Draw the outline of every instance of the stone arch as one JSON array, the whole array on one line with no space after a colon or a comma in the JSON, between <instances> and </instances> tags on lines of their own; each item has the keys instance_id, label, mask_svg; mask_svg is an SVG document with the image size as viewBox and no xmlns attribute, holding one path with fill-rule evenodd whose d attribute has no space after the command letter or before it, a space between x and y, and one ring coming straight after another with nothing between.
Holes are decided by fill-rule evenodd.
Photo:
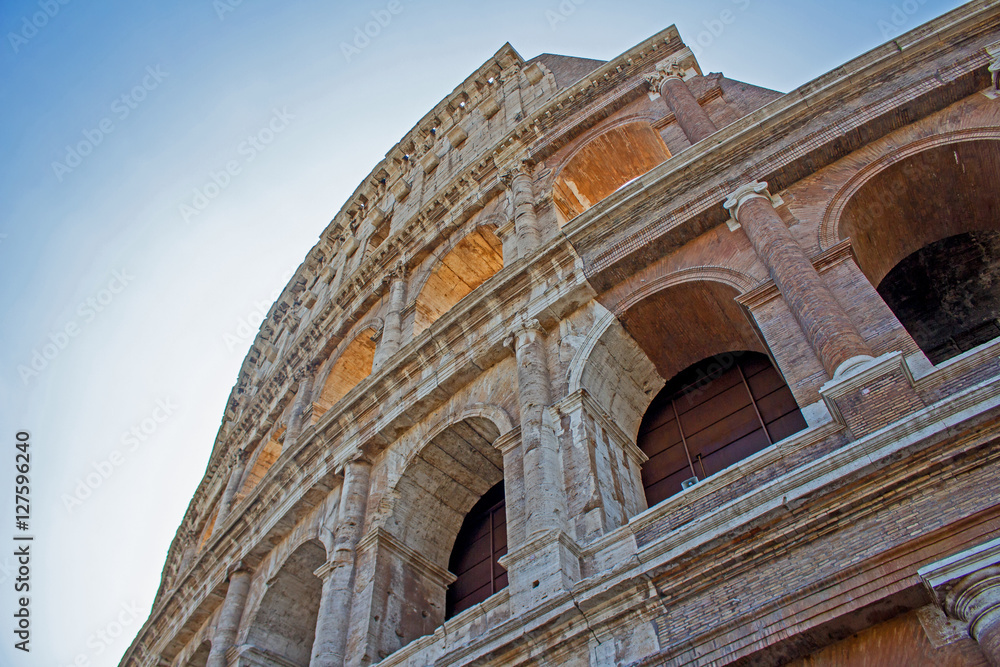
<instances>
[{"instance_id":1,"label":"stone arch","mask_svg":"<svg viewBox=\"0 0 1000 667\"><path fill-rule=\"evenodd\" d=\"M267 588L252 615L246 634L246 650L259 660L290 664L305 667L309 665L322 592L322 582L314 572L327 562L326 549L314 536L297 545L283 561L275 576L267 582Z\"/></svg>"},{"instance_id":2,"label":"stone arch","mask_svg":"<svg viewBox=\"0 0 1000 667\"><path fill-rule=\"evenodd\" d=\"M352 336L342 343L340 352L330 363L320 391L314 402L318 415L329 409L359 383L371 374L373 367L376 345L374 338L383 326L380 318L372 318L359 325Z\"/></svg>"},{"instance_id":3,"label":"stone arch","mask_svg":"<svg viewBox=\"0 0 1000 667\"><path fill-rule=\"evenodd\" d=\"M246 468L239 485L238 490L233 499L233 507L240 503L243 499L250 495L280 455L284 446L280 439L281 433L272 432L263 440L259 441L251 462Z\"/></svg>"},{"instance_id":4,"label":"stone arch","mask_svg":"<svg viewBox=\"0 0 1000 667\"><path fill-rule=\"evenodd\" d=\"M553 179L552 196L561 226L631 181L646 173L671 157L664 141L648 119L640 116L634 116L606 127L582 141L576 148L558 167Z\"/></svg>"},{"instance_id":5,"label":"stone arch","mask_svg":"<svg viewBox=\"0 0 1000 667\"><path fill-rule=\"evenodd\" d=\"M1000 335L1000 241L1000 196L995 185L1000 176L1000 130L972 130L927 138L904 147L866 167L841 189L825 216L822 241L835 232L837 240L849 239L861 270L930 360L937 363Z\"/></svg>"},{"instance_id":6,"label":"stone arch","mask_svg":"<svg viewBox=\"0 0 1000 667\"><path fill-rule=\"evenodd\" d=\"M424 263L424 269L417 274L411 289L417 295L414 301L414 318L413 331L416 336L503 267L503 252L502 243L495 232L501 220L496 216L490 216L468 227L465 233L454 235L440 245Z\"/></svg>"},{"instance_id":7,"label":"stone arch","mask_svg":"<svg viewBox=\"0 0 1000 667\"><path fill-rule=\"evenodd\" d=\"M388 494L394 498L388 515L370 530L359 546L359 560L375 572L370 591L364 595L371 607L367 617L381 619L369 627L370 649L380 656L392 653L416 638L431 633L445 621L447 587L456 578L447 571L456 538L467 514L484 494L504 479L503 458L494 444L504 428L510 425L505 413L492 406L470 406L459 418L437 425L407 459L398 478L388 486Z\"/></svg>"},{"instance_id":8,"label":"stone arch","mask_svg":"<svg viewBox=\"0 0 1000 667\"><path fill-rule=\"evenodd\" d=\"M206 667L211 647L210 641L206 640L201 643L196 651L184 662L182 667Z\"/></svg>"}]
</instances>

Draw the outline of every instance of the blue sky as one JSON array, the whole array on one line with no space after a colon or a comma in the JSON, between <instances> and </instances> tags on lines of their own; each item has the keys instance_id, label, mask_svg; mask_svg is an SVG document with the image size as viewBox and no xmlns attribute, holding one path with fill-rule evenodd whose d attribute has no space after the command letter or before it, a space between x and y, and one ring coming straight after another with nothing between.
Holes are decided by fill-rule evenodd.
<instances>
[{"instance_id":1,"label":"blue sky","mask_svg":"<svg viewBox=\"0 0 1000 667\"><path fill-rule=\"evenodd\" d=\"M375 11L385 18L389 2L206 0L144 1L4 0L0 13L0 88L4 120L0 127L0 412L9 454L0 454L0 517L13 517L13 437L22 428L32 433L32 654L13 651L10 631L0 631L0 665L115 665L148 614L167 549L206 465L229 391L259 323L279 290L349 194L385 153L429 109L508 40L526 59L544 52L608 59L673 23L697 52L703 69L786 92L960 4L938 0L803 2L755 0L711 0L700 2L582 0L488 3L400 0L386 26L360 50L345 50ZM9 558L0 555L0 614L9 619L15 605ZM256 148L244 142L267 127L273 140ZM10 544L12 529L0 529L0 544Z\"/></svg>"}]
</instances>

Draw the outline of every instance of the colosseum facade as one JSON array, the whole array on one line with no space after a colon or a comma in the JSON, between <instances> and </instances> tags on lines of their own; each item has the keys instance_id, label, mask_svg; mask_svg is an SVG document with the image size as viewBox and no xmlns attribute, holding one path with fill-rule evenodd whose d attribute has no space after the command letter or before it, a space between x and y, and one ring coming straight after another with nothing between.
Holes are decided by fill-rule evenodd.
<instances>
[{"instance_id":1,"label":"colosseum facade","mask_svg":"<svg viewBox=\"0 0 1000 667\"><path fill-rule=\"evenodd\" d=\"M1000 3L977 0L784 94L703 71L675 28L669 27L608 62L546 54L526 61L507 44L436 106L377 164L329 224L268 313L238 375L206 472L171 546L152 613L121 662L124 667L298 667L468 665L1000 665L1000 322Z\"/></svg>"}]
</instances>

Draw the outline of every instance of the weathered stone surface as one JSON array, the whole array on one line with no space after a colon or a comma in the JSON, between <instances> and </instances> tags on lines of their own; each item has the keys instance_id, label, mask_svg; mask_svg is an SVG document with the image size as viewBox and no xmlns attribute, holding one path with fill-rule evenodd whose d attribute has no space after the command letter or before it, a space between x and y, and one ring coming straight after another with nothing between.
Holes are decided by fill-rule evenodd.
<instances>
[{"instance_id":1,"label":"weathered stone surface","mask_svg":"<svg viewBox=\"0 0 1000 667\"><path fill-rule=\"evenodd\" d=\"M528 62L506 45L427 114L385 157L346 202L269 312L238 377L207 472L171 547L153 611L121 663L126 667L410 665L858 664L866 654L958 665L984 665L997 651L995 562L939 581L926 573L960 552L983 553L1000 532L995 483L1000 467L1000 340L976 339L946 360L930 354L921 327L954 339L967 312L984 321L999 317L990 271L932 270L919 254L999 233L1000 103L988 94L1000 9L986 1L971 3L784 96L702 71L672 27L607 62L545 55ZM747 350L767 355L781 374L808 426L648 508L642 483L647 456L637 444L642 419L665 382L712 355ZM452 553L466 517L486 491L503 481L505 513L506 554L496 561L509 584L453 617L445 618ZM882 297L923 276L946 294L986 294L973 304L917 304L900 317ZM944 612L970 626L971 637L957 638Z\"/></svg>"}]
</instances>

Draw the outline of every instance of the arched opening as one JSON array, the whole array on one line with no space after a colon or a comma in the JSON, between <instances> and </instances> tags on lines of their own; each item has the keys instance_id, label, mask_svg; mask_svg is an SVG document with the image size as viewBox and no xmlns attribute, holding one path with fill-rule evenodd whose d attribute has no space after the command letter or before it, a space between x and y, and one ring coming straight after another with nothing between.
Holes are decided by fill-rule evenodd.
<instances>
[{"instance_id":1,"label":"arched opening","mask_svg":"<svg viewBox=\"0 0 1000 667\"><path fill-rule=\"evenodd\" d=\"M448 569L457 577L447 590L445 619L450 618L481 602L508 585L507 573L497 560L507 553L506 505L503 482L501 481L483 495L466 516L455 542Z\"/></svg>"},{"instance_id":2,"label":"arched opening","mask_svg":"<svg viewBox=\"0 0 1000 667\"><path fill-rule=\"evenodd\" d=\"M280 455L282 450L282 443L272 437L258 452L249 471L244 477L242 484L233 501L234 507L251 493Z\"/></svg>"},{"instance_id":3,"label":"arched opening","mask_svg":"<svg viewBox=\"0 0 1000 667\"><path fill-rule=\"evenodd\" d=\"M497 425L487 418L475 416L450 425L432 438L410 459L394 488L393 509L381 529L379 540L363 558L374 571L371 596L366 595L370 609L366 610L366 617L380 620L368 627L370 655L385 657L418 638L433 632L445 621L449 586L457 579L449 570L459 534L466 519L485 495L502 492L503 472L503 457L492 444L500 434ZM494 522L501 522L493 502L487 507ZM482 596L478 588L470 593ZM475 604L470 596L468 604ZM476 547L486 546L482 541Z\"/></svg>"},{"instance_id":4,"label":"arched opening","mask_svg":"<svg viewBox=\"0 0 1000 667\"><path fill-rule=\"evenodd\" d=\"M477 228L456 244L435 266L418 296L415 305L414 335L419 334L470 293L503 267L502 243L495 233L492 225L484 225Z\"/></svg>"},{"instance_id":5,"label":"arched opening","mask_svg":"<svg viewBox=\"0 0 1000 667\"><path fill-rule=\"evenodd\" d=\"M219 507L217 502L213 509L209 519L206 523L201 536L198 547L199 551L204 548L205 545L213 533L214 527L218 517Z\"/></svg>"},{"instance_id":6,"label":"arched opening","mask_svg":"<svg viewBox=\"0 0 1000 667\"><path fill-rule=\"evenodd\" d=\"M247 637L247 644L251 645L256 658L266 664L297 665L301 667L309 666L322 590L322 581L313 573L327 561L325 547L315 539L300 546L285 562L276 577L270 583L258 609Z\"/></svg>"},{"instance_id":7,"label":"arched opening","mask_svg":"<svg viewBox=\"0 0 1000 667\"><path fill-rule=\"evenodd\" d=\"M931 243L905 258L891 270L877 287L879 293L932 363L938 363L969 350L1000 335L1000 232L980 232L962 233Z\"/></svg>"},{"instance_id":8,"label":"arched opening","mask_svg":"<svg viewBox=\"0 0 1000 667\"><path fill-rule=\"evenodd\" d=\"M647 122L641 121L627 124L613 128L594 138L576 152L560 172L553 185L553 198L562 224L575 217L611 194L625 184L644 174L671 157L670 153L658 132Z\"/></svg>"},{"instance_id":9,"label":"arched opening","mask_svg":"<svg viewBox=\"0 0 1000 667\"><path fill-rule=\"evenodd\" d=\"M376 343L373 339L376 333L374 329L370 327L359 332L343 351L334 364L329 373L320 396L315 405L319 414L325 412L372 372Z\"/></svg>"},{"instance_id":10,"label":"arched opening","mask_svg":"<svg viewBox=\"0 0 1000 667\"><path fill-rule=\"evenodd\" d=\"M637 444L649 458L640 469L648 506L652 506L679 492L689 484L702 480L805 428L806 424L788 387L767 356L758 352L736 351L711 356L688 367L668 381L649 406L640 426Z\"/></svg>"},{"instance_id":11,"label":"arched opening","mask_svg":"<svg viewBox=\"0 0 1000 667\"><path fill-rule=\"evenodd\" d=\"M866 182L844 207L839 232L841 238L850 237L860 267L911 336L932 361L938 363L996 336L1000 305L1000 197L995 186L1000 175L1000 142L980 140L933 147L894 163Z\"/></svg>"},{"instance_id":12,"label":"arched opening","mask_svg":"<svg viewBox=\"0 0 1000 667\"><path fill-rule=\"evenodd\" d=\"M767 350L742 307L734 299L739 295L736 289L720 282L699 280L677 284L648 296L629 308L620 318L624 327L653 363L661 378L672 378L689 366L712 355L733 350L747 350L766 354Z\"/></svg>"},{"instance_id":13,"label":"arched opening","mask_svg":"<svg viewBox=\"0 0 1000 667\"><path fill-rule=\"evenodd\" d=\"M211 644L206 641L201 644L199 648L188 660L185 664L186 667L206 667L211 648Z\"/></svg>"}]
</instances>

